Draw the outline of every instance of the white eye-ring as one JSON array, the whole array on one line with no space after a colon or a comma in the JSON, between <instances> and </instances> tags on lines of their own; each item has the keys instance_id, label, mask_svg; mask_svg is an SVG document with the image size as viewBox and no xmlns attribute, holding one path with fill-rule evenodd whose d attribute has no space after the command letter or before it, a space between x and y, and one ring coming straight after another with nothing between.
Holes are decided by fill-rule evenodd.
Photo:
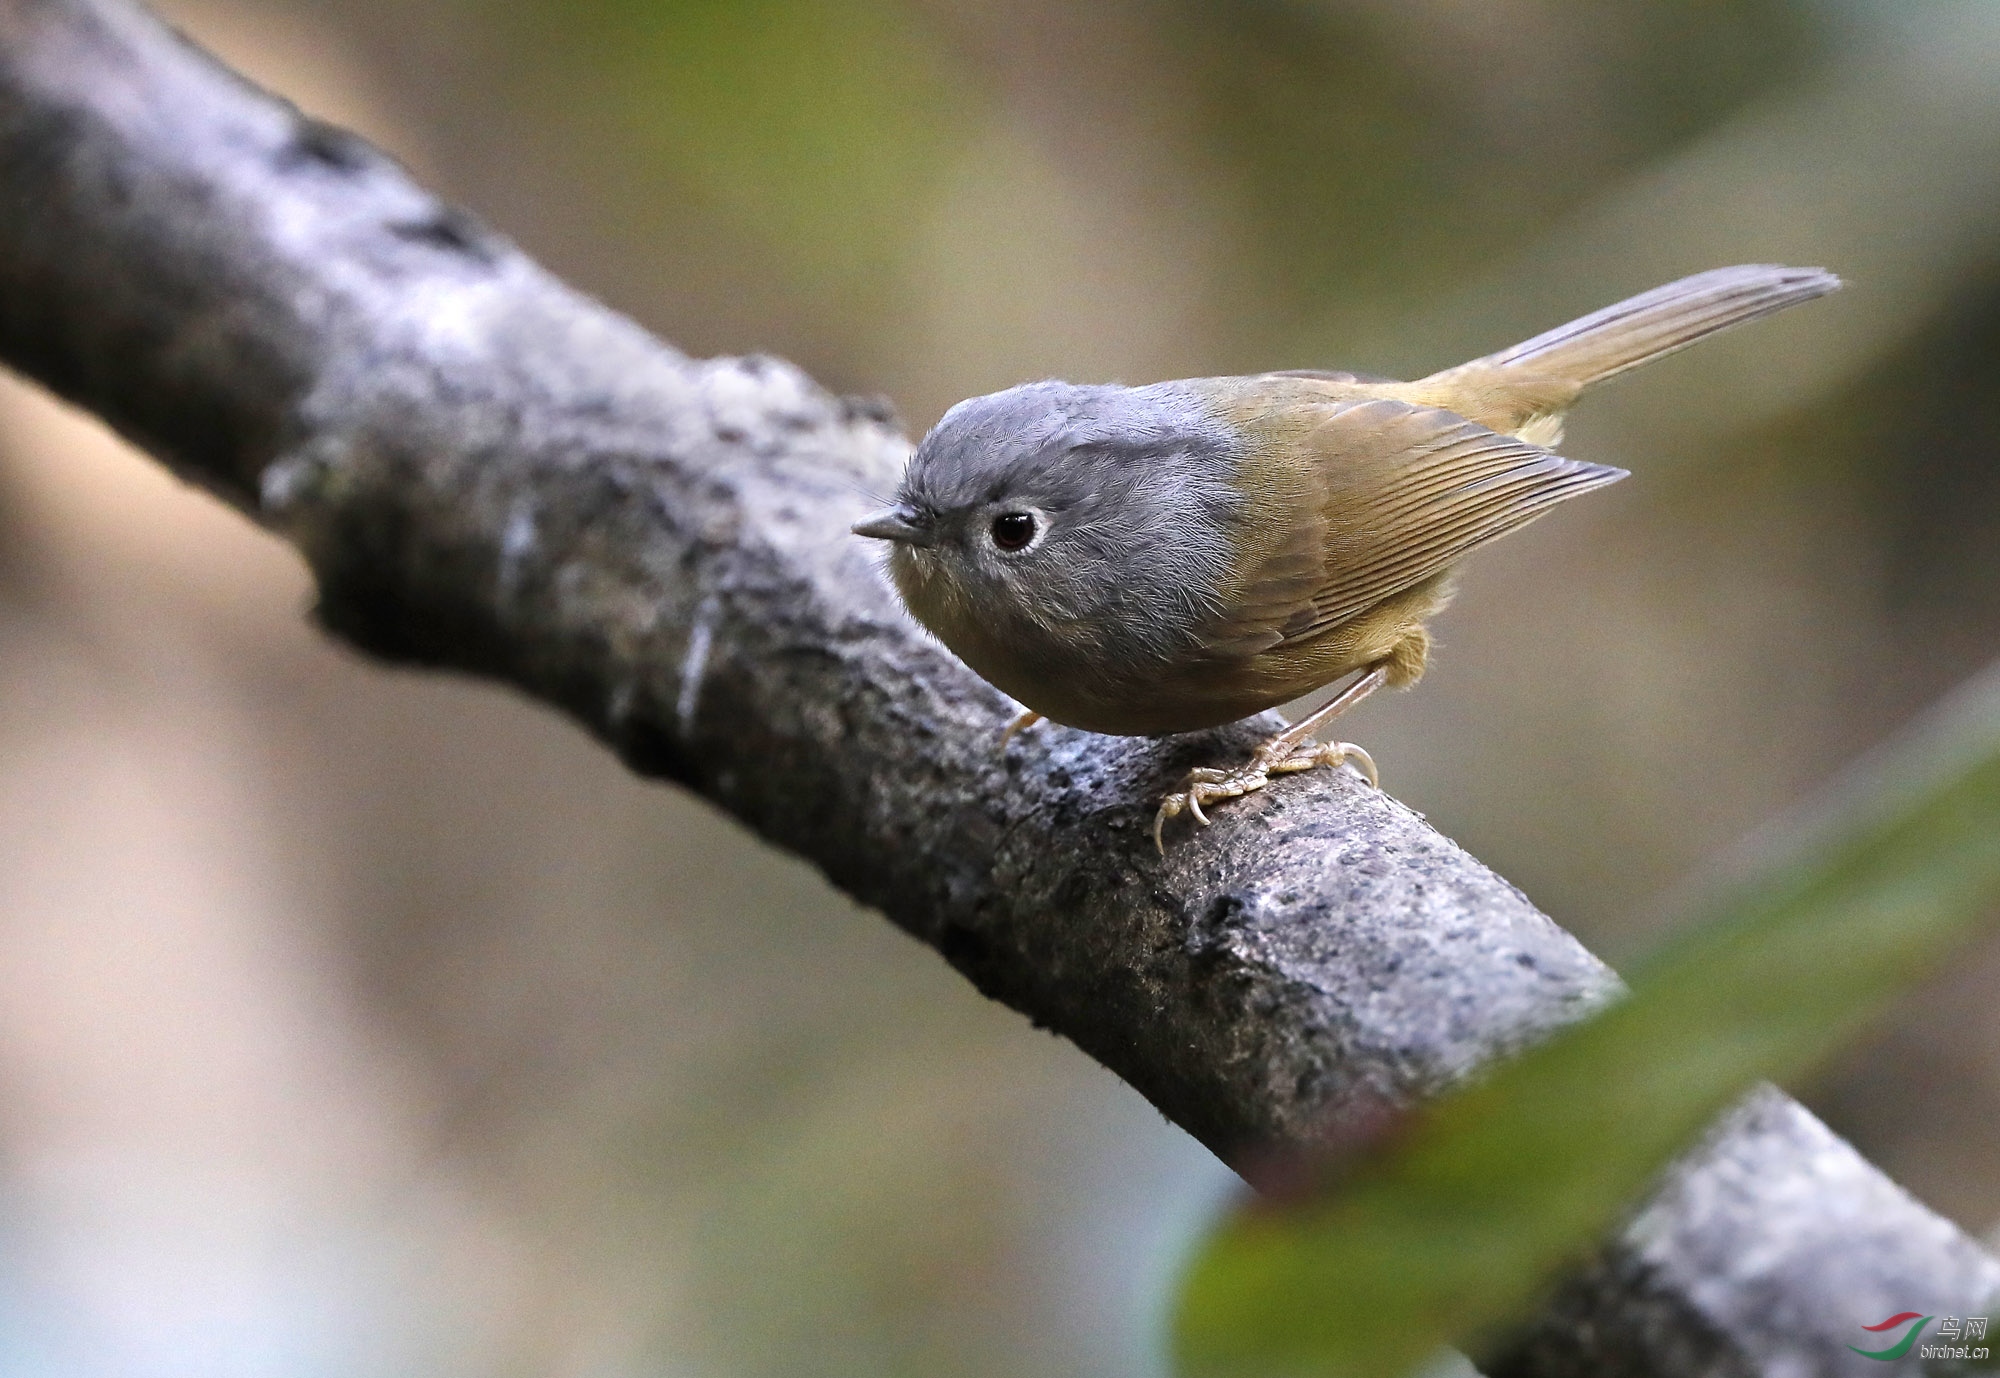
<instances>
[{"instance_id":1,"label":"white eye-ring","mask_svg":"<svg viewBox=\"0 0 2000 1378\"><path fill-rule=\"evenodd\" d=\"M1003 553L1018 553L1033 544L1042 529L1037 514L1022 510L1008 510L995 515L989 525L989 535L995 547Z\"/></svg>"}]
</instances>

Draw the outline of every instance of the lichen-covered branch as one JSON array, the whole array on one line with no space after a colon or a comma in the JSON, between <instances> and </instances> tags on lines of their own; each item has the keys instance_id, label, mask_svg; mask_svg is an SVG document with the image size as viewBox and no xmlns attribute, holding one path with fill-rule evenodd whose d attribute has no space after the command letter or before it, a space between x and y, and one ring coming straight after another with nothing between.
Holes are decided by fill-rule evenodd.
<instances>
[{"instance_id":1,"label":"lichen-covered branch","mask_svg":"<svg viewBox=\"0 0 2000 1378\"><path fill-rule=\"evenodd\" d=\"M1390 798L1332 771L1292 777L1158 858L1146 832L1154 802L1191 764L1244 748L1257 726L1156 744L1044 728L997 749L1010 706L924 637L901 613L848 522L893 483L908 444L877 403L828 395L788 364L770 359L690 360L551 278L500 236L421 190L376 150L246 85L124 0L0 0L0 359L105 418L170 465L293 538L317 574L324 623L377 656L494 675L567 710L643 771L695 789L937 949L983 991L1074 1040L1227 1160L1243 1165L1433 1094L1479 1065L1583 1015L1617 991L1614 976L1516 891ZM1585 1373L1595 1352L1640 1356L1626 1372L1756 1372L1782 1352L1834 1373L1854 1319L1895 1304L1973 1308L2000 1286L2000 1268L1774 1095L1723 1128L1588 1280L1575 1284L1508 1372ZM1843 1221L1860 1201L1908 1246L1835 1271L1787 1203L1803 1198ZM1784 1334L1742 1318L1740 1277L1707 1269L1722 1240L1756 1239Z\"/></svg>"}]
</instances>

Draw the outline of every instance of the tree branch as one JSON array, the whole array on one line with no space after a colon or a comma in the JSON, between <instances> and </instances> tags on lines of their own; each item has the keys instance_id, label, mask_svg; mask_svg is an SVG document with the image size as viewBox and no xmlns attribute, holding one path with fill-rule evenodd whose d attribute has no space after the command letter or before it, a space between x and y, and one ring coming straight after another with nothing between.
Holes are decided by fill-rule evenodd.
<instances>
[{"instance_id":1,"label":"tree branch","mask_svg":"<svg viewBox=\"0 0 2000 1378\"><path fill-rule=\"evenodd\" d=\"M1141 744L1046 727L997 750L1010 706L909 623L847 523L893 484L907 445L877 403L829 396L787 363L762 358L691 361L548 276L504 239L418 188L384 155L246 85L123 0L0 0L0 358L105 418L171 465L291 537L315 570L325 625L377 656L495 676L569 711L641 771L692 787L933 947L986 993L1074 1040L1221 1156L1238 1166L1418 1101L1612 998L1617 978L1517 892L1389 797L1333 771L1288 778L1157 858L1146 831L1156 799L1192 764L1246 749L1264 725ZM1854 1326L1906 1305L1974 1311L2000 1288L2000 1267L1772 1092L1726 1123L1508 1361L1507 1373L1657 1372L1754 1373L1791 1355L1813 1372L1839 1372ZM1757 1241L1755 1279L1733 1244Z\"/></svg>"}]
</instances>

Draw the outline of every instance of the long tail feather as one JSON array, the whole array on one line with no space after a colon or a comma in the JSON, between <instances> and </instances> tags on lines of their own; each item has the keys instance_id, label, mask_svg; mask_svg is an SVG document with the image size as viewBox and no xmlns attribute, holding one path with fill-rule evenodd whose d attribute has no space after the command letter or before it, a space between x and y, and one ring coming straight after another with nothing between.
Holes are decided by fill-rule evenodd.
<instances>
[{"instance_id":1,"label":"long tail feather","mask_svg":"<svg viewBox=\"0 0 2000 1378\"><path fill-rule=\"evenodd\" d=\"M1822 269L1764 265L1743 265L1704 272L1663 285L1570 322L1478 361L1493 367L1534 373L1585 387L1684 348L1712 334L1838 290L1841 279Z\"/></svg>"}]
</instances>

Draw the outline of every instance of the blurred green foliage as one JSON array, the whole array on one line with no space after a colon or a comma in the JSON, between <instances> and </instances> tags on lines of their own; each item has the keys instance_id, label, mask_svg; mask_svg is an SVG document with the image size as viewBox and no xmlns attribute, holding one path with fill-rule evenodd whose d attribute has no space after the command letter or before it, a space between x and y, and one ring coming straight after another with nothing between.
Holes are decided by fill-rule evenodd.
<instances>
[{"instance_id":1,"label":"blurred green foliage","mask_svg":"<svg viewBox=\"0 0 2000 1378\"><path fill-rule=\"evenodd\" d=\"M682 212L714 219L757 242L789 270L795 289L821 293L842 309L866 309L869 297L884 291L910 247L913 208L923 204L985 103L977 77L952 60L898 0L868 0L832 5L790 0L582 0L561 6L532 5L494 11L514 31L509 46L533 60L527 75L552 118L570 123L580 138L607 140L628 184L608 188L631 208L662 196L687 203Z\"/></svg>"},{"instance_id":2,"label":"blurred green foliage","mask_svg":"<svg viewBox=\"0 0 2000 1378\"><path fill-rule=\"evenodd\" d=\"M1768 0L1723 0L1671 7L1631 0L1601 6L1302 3L1298 0L1200 0L1154 7L1191 79L1201 162L1225 182L1241 216L1238 295L1262 308L1232 322L1246 349L1260 336L1291 336L1335 304L1356 317L1407 309L1407 301L1510 256L1604 185L1709 128L1751 99L1796 76L1823 50L1827 35L1799 6Z\"/></svg>"},{"instance_id":3,"label":"blurred green foliage","mask_svg":"<svg viewBox=\"0 0 2000 1378\"><path fill-rule=\"evenodd\" d=\"M1241 1212L1209 1240L1190 1273L1177 1326L1185 1371L1202 1375L1388 1375L1407 1371L1442 1343L1474 1340L1524 1309L1562 1264L1576 1260L1618 1220L1651 1175L1757 1079L1794 1077L1820 1063L2000 908L2000 675L1992 673L1960 694L1936 720L1902 743L1795 841L1700 905L1689 926L1636 973L1630 998L1417 1117L1384 1155L1292 1210L1260 1206Z\"/></svg>"},{"instance_id":4,"label":"blurred green foliage","mask_svg":"<svg viewBox=\"0 0 2000 1378\"><path fill-rule=\"evenodd\" d=\"M1824 20L1781 0L1726 0L1671 8L1628 0L1606 7L1337 4L1282 0L1127 0L1083 13L1041 3L995 6L932 0L867 0L831 6L799 0L581 0L572 4L482 5L514 70L508 80L598 166L611 218L665 240L668 222L729 233L788 276L787 289L814 303L827 327L870 355L875 334L907 327L910 260L948 177L980 174L981 136L1035 108L1042 142L1152 146L1136 164L1146 197L1171 215L1218 216L1230 246L1213 264L1216 350L1267 366L1273 341L1289 341L1336 309L1360 328L1393 319L1436 287L1512 255L1585 199L1809 67L1830 41ZM1024 184L1012 209L1033 224L1038 188Z\"/></svg>"}]
</instances>

